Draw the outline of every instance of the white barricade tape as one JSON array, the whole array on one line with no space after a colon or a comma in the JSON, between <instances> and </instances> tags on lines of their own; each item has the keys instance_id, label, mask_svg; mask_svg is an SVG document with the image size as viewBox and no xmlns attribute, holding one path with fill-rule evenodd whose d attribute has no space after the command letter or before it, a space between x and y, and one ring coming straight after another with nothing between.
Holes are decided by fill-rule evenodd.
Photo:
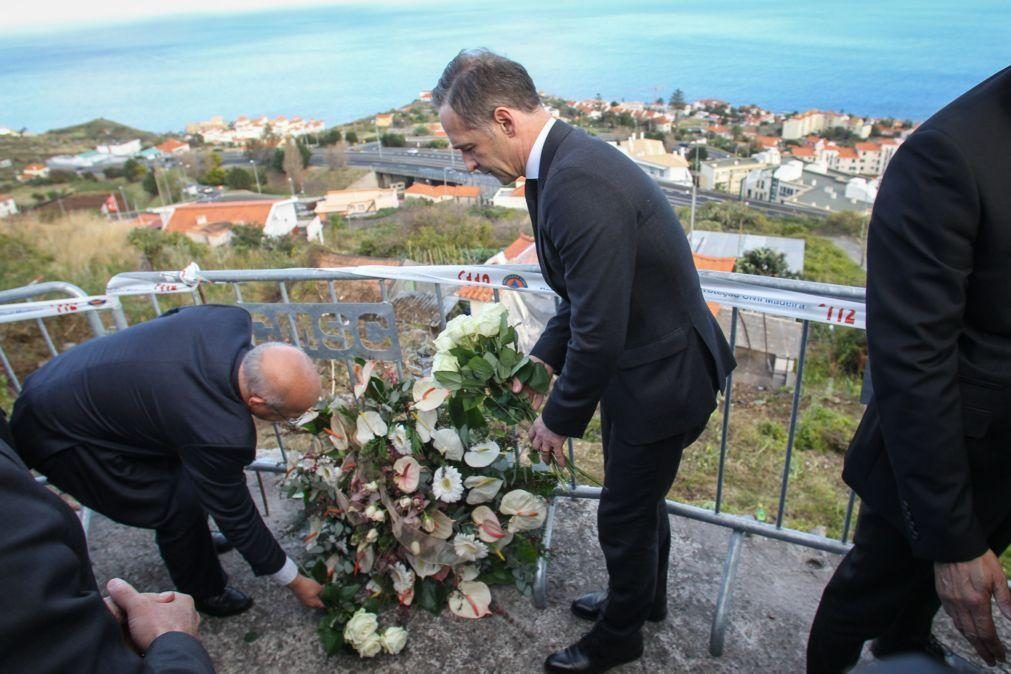
<instances>
[{"instance_id":1,"label":"white barricade tape","mask_svg":"<svg viewBox=\"0 0 1011 674\"><path fill-rule=\"evenodd\" d=\"M192 262L181 271L160 273L161 280L155 281L135 277L129 272L116 275L108 282L106 290L109 295L120 296L185 293L194 291L201 281L199 265Z\"/></svg>"},{"instance_id":2,"label":"white barricade tape","mask_svg":"<svg viewBox=\"0 0 1011 674\"><path fill-rule=\"evenodd\" d=\"M808 293L756 286L739 281L716 279L710 273L701 282L703 297L709 302L786 317L865 329L866 306L862 301L841 299ZM326 271L337 271L367 278L377 278L449 285L477 286L526 292L554 294L540 272L523 270L507 265L449 265L397 267L372 265L368 266L331 268ZM112 295L161 294L192 291L203 279L194 263L182 271L161 273L161 281L149 281L132 277L129 273L117 275L108 283L107 292Z\"/></svg>"},{"instance_id":3,"label":"white barricade tape","mask_svg":"<svg viewBox=\"0 0 1011 674\"><path fill-rule=\"evenodd\" d=\"M0 305L0 323L6 323L41 318L116 309L121 306L118 298L108 295L71 298Z\"/></svg>"}]
</instances>

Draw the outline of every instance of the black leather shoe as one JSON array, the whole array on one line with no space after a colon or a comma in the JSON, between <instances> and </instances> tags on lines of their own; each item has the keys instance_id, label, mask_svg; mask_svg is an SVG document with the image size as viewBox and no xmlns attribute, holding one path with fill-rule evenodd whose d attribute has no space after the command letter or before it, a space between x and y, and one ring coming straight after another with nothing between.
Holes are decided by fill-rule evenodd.
<instances>
[{"instance_id":1,"label":"black leather shoe","mask_svg":"<svg viewBox=\"0 0 1011 674\"><path fill-rule=\"evenodd\" d=\"M194 598L195 607L201 612L215 617L226 617L241 613L249 609L253 604L253 599L237 589L227 586L222 594L216 596L202 599Z\"/></svg>"},{"instance_id":2,"label":"black leather shoe","mask_svg":"<svg viewBox=\"0 0 1011 674\"><path fill-rule=\"evenodd\" d=\"M601 614L607 602L607 591L598 591L581 596L572 602L571 607L572 613L580 618L591 621L596 621ZM665 602L662 606L654 606L647 618L650 622L662 622L667 616L667 610Z\"/></svg>"},{"instance_id":3,"label":"black leather shoe","mask_svg":"<svg viewBox=\"0 0 1011 674\"><path fill-rule=\"evenodd\" d=\"M948 650L930 633L926 640L918 639L898 640L883 638L876 639L871 642L870 649L875 658L879 659L895 655L913 653L917 653L925 655L932 659L942 663L946 662Z\"/></svg>"},{"instance_id":4,"label":"black leather shoe","mask_svg":"<svg viewBox=\"0 0 1011 674\"><path fill-rule=\"evenodd\" d=\"M561 651L553 653L546 660L544 666L546 672L576 672L586 674L593 674L606 671L619 665L639 659L642 655L643 651L641 639L627 648L604 648L593 640L585 637L578 642Z\"/></svg>"},{"instance_id":5,"label":"black leather shoe","mask_svg":"<svg viewBox=\"0 0 1011 674\"><path fill-rule=\"evenodd\" d=\"M217 554L222 554L230 551L234 549L234 545L220 532L212 532L211 537Z\"/></svg>"}]
</instances>

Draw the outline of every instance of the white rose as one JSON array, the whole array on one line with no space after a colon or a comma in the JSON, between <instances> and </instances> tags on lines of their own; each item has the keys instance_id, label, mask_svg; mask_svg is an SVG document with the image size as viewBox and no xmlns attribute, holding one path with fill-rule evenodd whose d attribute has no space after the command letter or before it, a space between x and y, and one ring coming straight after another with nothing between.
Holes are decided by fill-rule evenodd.
<instances>
[{"instance_id":1,"label":"white rose","mask_svg":"<svg viewBox=\"0 0 1011 674\"><path fill-rule=\"evenodd\" d=\"M398 500L398 505L403 509L408 509L412 506L412 501L411 497L405 496Z\"/></svg>"},{"instance_id":2,"label":"white rose","mask_svg":"<svg viewBox=\"0 0 1011 674\"><path fill-rule=\"evenodd\" d=\"M460 368L456 356L449 353L438 352L433 359L432 370L433 373L442 372L458 372Z\"/></svg>"},{"instance_id":3,"label":"white rose","mask_svg":"<svg viewBox=\"0 0 1011 674\"><path fill-rule=\"evenodd\" d=\"M402 651L406 643L408 635L407 631L403 628L394 626L386 629L382 636L382 646L385 651L391 655L395 655Z\"/></svg>"},{"instance_id":4,"label":"white rose","mask_svg":"<svg viewBox=\"0 0 1011 674\"><path fill-rule=\"evenodd\" d=\"M345 626L344 635L344 639L356 647L360 644L368 637L376 632L378 625L377 618L375 614L368 612L363 608L359 608Z\"/></svg>"},{"instance_id":5,"label":"white rose","mask_svg":"<svg viewBox=\"0 0 1011 674\"><path fill-rule=\"evenodd\" d=\"M439 334L434 341L434 344L438 352L448 352L457 345L451 336L445 332Z\"/></svg>"},{"instance_id":6,"label":"white rose","mask_svg":"<svg viewBox=\"0 0 1011 674\"><path fill-rule=\"evenodd\" d=\"M456 345L473 334L472 320L470 316L461 314L448 322L445 330L441 334L446 336Z\"/></svg>"},{"instance_id":7,"label":"white rose","mask_svg":"<svg viewBox=\"0 0 1011 674\"><path fill-rule=\"evenodd\" d=\"M365 517L369 519L373 519L377 510L376 505L370 504L364 511Z\"/></svg>"},{"instance_id":8,"label":"white rose","mask_svg":"<svg viewBox=\"0 0 1011 674\"><path fill-rule=\"evenodd\" d=\"M360 656L364 658L371 658L378 654L383 648L382 638L377 634L374 633L367 637L359 644L355 646Z\"/></svg>"},{"instance_id":9,"label":"white rose","mask_svg":"<svg viewBox=\"0 0 1011 674\"><path fill-rule=\"evenodd\" d=\"M365 484L364 489L368 492L373 493L378 491L378 484L375 480Z\"/></svg>"},{"instance_id":10,"label":"white rose","mask_svg":"<svg viewBox=\"0 0 1011 674\"><path fill-rule=\"evenodd\" d=\"M501 317L505 311L504 307L500 304L494 304L489 306L473 318L474 330L479 334L486 337L493 337L499 333Z\"/></svg>"}]
</instances>

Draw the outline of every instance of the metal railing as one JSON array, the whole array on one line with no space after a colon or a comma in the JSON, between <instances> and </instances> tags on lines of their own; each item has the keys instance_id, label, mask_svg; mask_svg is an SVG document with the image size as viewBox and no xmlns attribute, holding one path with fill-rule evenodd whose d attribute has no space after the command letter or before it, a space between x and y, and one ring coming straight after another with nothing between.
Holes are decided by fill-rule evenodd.
<instances>
[{"instance_id":1,"label":"metal railing","mask_svg":"<svg viewBox=\"0 0 1011 674\"><path fill-rule=\"evenodd\" d=\"M748 536L759 536L833 553L844 553L848 548L855 498L850 492L840 538L832 538L788 528L784 523L794 456L802 388L810 334L810 320L801 320L801 334L779 491L777 513L774 524L725 512L725 485L733 406L733 375L729 376L722 404L719 458L715 480L716 497L712 509L668 500L668 513L697 521L730 529L730 534L710 635L710 653L715 656L722 654L729 620L733 585L744 539ZM361 314L350 304L339 304L335 284L348 281L363 281L363 275L335 269L300 268L268 270L209 270L199 272L201 285L185 290L181 296L196 304L206 302L209 288L230 286L236 303L246 305L254 315L255 338L283 339L304 347L310 333L306 323L299 324L299 315L318 318L323 315ZM700 275L704 282L709 278L729 279L757 290L772 290L838 300L863 301L863 289L791 280L703 271ZM533 591L534 604L540 608L546 607L548 562L555 525L557 501L551 500L542 540L545 553L538 561ZM401 371L404 366L397 342L395 352L372 349L362 341L350 347L315 351L317 357L341 360L348 364L349 381L354 382L349 360L356 355L396 361ZM243 285L263 282L276 285L281 301L270 319L256 321L256 312L264 313L269 303L247 304L244 300ZM265 508L266 499L261 472L280 473L285 470L285 449L282 435L275 425L275 434L282 460L258 459L249 468L256 473ZM325 290L317 286L316 297L324 296L330 302L296 303L291 302L291 284L308 282L325 285ZM555 493L560 497L599 499L601 489L575 483L574 479ZM179 292L179 287L167 284L164 291L155 290L144 294L155 314L162 313L159 297L164 293ZM168 274L160 272L129 273L130 278L158 284L164 282ZM732 310L729 338L732 348L737 348L739 311L735 305ZM444 310L447 293L439 282L431 287L438 307ZM388 300L387 278L369 276L379 283L381 299ZM576 460L571 438L568 446L570 462ZM438 312L439 325L445 325L445 311ZM394 323L391 331L395 341L397 331ZM0 292L0 302L10 296ZM386 316L393 321L391 309Z\"/></svg>"}]
</instances>

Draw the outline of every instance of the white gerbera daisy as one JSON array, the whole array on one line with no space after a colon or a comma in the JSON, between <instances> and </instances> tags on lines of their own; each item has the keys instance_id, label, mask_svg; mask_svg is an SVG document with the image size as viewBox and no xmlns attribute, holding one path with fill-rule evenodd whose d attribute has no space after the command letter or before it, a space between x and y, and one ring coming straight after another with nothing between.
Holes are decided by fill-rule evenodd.
<instances>
[{"instance_id":1,"label":"white gerbera daisy","mask_svg":"<svg viewBox=\"0 0 1011 674\"><path fill-rule=\"evenodd\" d=\"M488 552L487 546L482 542L477 540L475 536L461 533L456 536L453 541L454 550L458 558L466 562L472 562L487 556Z\"/></svg>"},{"instance_id":2,"label":"white gerbera daisy","mask_svg":"<svg viewBox=\"0 0 1011 674\"><path fill-rule=\"evenodd\" d=\"M453 503L459 501L463 492L463 484L460 472L455 468L451 466L441 466L434 473L432 488L433 492L437 499L447 503Z\"/></svg>"}]
</instances>

